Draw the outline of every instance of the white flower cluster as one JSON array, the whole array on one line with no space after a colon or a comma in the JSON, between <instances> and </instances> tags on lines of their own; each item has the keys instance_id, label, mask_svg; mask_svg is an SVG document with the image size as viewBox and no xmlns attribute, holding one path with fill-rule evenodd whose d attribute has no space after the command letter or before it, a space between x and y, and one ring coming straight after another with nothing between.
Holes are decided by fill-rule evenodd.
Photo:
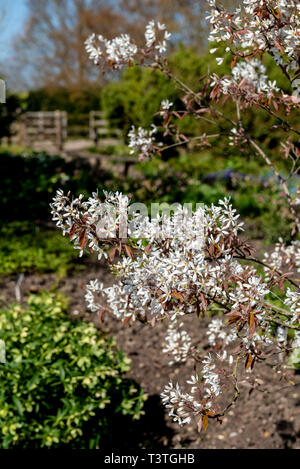
<instances>
[{"instance_id":1,"label":"white flower cluster","mask_svg":"<svg viewBox=\"0 0 300 469\"><path fill-rule=\"evenodd\" d=\"M183 393L178 383L177 383L175 387L171 381L164 389L161 395L162 402L169 411L168 415L172 417L173 421L178 423L181 426L191 422L192 416L196 416L200 414L203 406L199 401L190 394L186 393Z\"/></svg>"},{"instance_id":2,"label":"white flower cluster","mask_svg":"<svg viewBox=\"0 0 300 469\"><path fill-rule=\"evenodd\" d=\"M162 143L155 144L155 140L154 136L157 132L157 127L152 123L151 130L147 130L140 127L137 129L133 125L128 134L129 139L129 143L128 145L130 149L130 154L135 154L136 152L139 156L139 159L152 158L157 152L158 148L162 146Z\"/></svg>"},{"instance_id":3,"label":"white flower cluster","mask_svg":"<svg viewBox=\"0 0 300 469\"><path fill-rule=\"evenodd\" d=\"M270 81L267 76L265 66L257 59L251 59L249 62L241 61L234 66L232 70L232 77L223 77L220 81L222 88L222 92L225 94L235 94L235 88L232 86L243 86L243 90L248 89L257 93L265 93L268 95L272 92L277 92L280 90L276 85L276 81ZM216 85L216 79L212 79L211 86Z\"/></svg>"},{"instance_id":4,"label":"white flower cluster","mask_svg":"<svg viewBox=\"0 0 300 469\"><path fill-rule=\"evenodd\" d=\"M243 266L234 259L234 240L242 226L238 221L238 216L228 200L219 201L220 205L211 207L201 206L191 213L186 207L178 207L172 217L166 214L157 215L153 220L146 216L133 215L129 224L128 211L129 199L121 194L106 193L104 202L100 201L97 192L84 203L82 196L72 201L59 190L52 205L53 218L64 232L69 234L75 245L82 253L85 247L98 253L99 257L107 254L105 247L112 240L129 236L136 240L139 251L135 258L126 256L112 267L119 280L114 286L102 291L115 315L120 318L133 317L145 317L149 314L153 317L168 316L174 320L183 315L206 310L215 299L224 304L230 304L233 310L243 308L243 304L248 304L257 311L263 311L263 301L268 289L252 267ZM93 310L100 305L93 306L91 295L88 300L89 307ZM224 289L225 282L232 284L230 288ZM120 236L122 227L126 227L126 233ZM149 243L145 247L144 239ZM95 283L93 291L97 289Z\"/></svg>"},{"instance_id":5,"label":"white flower cluster","mask_svg":"<svg viewBox=\"0 0 300 469\"><path fill-rule=\"evenodd\" d=\"M300 349L300 331L295 331L294 335L293 344L293 348L296 349Z\"/></svg>"},{"instance_id":6,"label":"white flower cluster","mask_svg":"<svg viewBox=\"0 0 300 469\"><path fill-rule=\"evenodd\" d=\"M152 20L147 24L145 33L146 47L149 48L155 48L161 54L165 53L167 49L167 41L170 39L171 35L166 29L165 25L158 22L156 24L154 20Z\"/></svg>"},{"instance_id":7,"label":"white flower cluster","mask_svg":"<svg viewBox=\"0 0 300 469\"><path fill-rule=\"evenodd\" d=\"M232 72L233 77L236 82L239 83L244 79L258 91L256 92L267 92L270 90L279 91L279 88L276 87L276 81L271 82L268 78L266 74L266 67L257 59L253 59L248 62L243 61L238 63L233 67Z\"/></svg>"},{"instance_id":8,"label":"white flower cluster","mask_svg":"<svg viewBox=\"0 0 300 469\"><path fill-rule=\"evenodd\" d=\"M184 324L180 323L178 326L176 321L173 321L168 327L167 335L165 339L167 345L161 350L165 353L173 355L173 360L169 361L169 365L173 365L175 363L182 363L186 362L191 346L192 342L191 338L188 333L184 330L182 328Z\"/></svg>"},{"instance_id":9,"label":"white flower cluster","mask_svg":"<svg viewBox=\"0 0 300 469\"><path fill-rule=\"evenodd\" d=\"M300 43L300 5L298 0L243 0L243 4L232 13L227 12L224 8L216 7L216 1L210 0L209 4L211 8L207 18L210 22L212 26L212 30L209 36L209 41L215 42L230 42L232 49L240 50L240 48L245 49L245 53L249 55L250 51L266 51L270 53L279 66L283 66L288 73L293 74L299 69ZM295 81L293 86L297 87L298 85Z\"/></svg>"},{"instance_id":10,"label":"white flower cluster","mask_svg":"<svg viewBox=\"0 0 300 469\"><path fill-rule=\"evenodd\" d=\"M157 216L154 220L144 217L131 228L131 236L135 239L139 239L140 254L134 259L124 258L113 267L114 271L119 279L119 283L109 289L109 304L115 314L124 318L131 314L134 319L137 315L144 317L148 315L159 317L166 314L175 320L181 315L195 312L200 307L204 307L205 299L198 297L202 294L213 297L217 296L227 301L229 292L224 292L221 285L223 280L230 274L242 273L243 269L230 255L230 249L226 250L221 240L230 233L237 231L240 227L231 206L224 203L224 207L200 208L188 216L185 208L178 208L173 217ZM223 257L215 264L205 259L205 253L204 238L208 247L213 246L219 241ZM147 239L152 245L149 252L144 246L142 239ZM203 227L207 229L203 239ZM236 302L237 298L231 292ZM239 289L236 295L240 295Z\"/></svg>"},{"instance_id":11,"label":"white flower cluster","mask_svg":"<svg viewBox=\"0 0 300 469\"><path fill-rule=\"evenodd\" d=\"M120 69L123 65L133 63L135 57L138 51L137 46L131 42L130 36L128 34L124 34L111 40L107 40L101 35L96 36L94 32L85 42L86 50L89 55L89 58L97 65L101 63L109 62L114 69Z\"/></svg>"},{"instance_id":12,"label":"white flower cluster","mask_svg":"<svg viewBox=\"0 0 300 469\"><path fill-rule=\"evenodd\" d=\"M227 312L228 324L225 328L222 318L213 318L208 328L208 339L211 346L228 347L238 339L240 350L252 357L260 354L263 347L273 344L285 348L280 329L275 337L267 317L271 310L265 299L271 284L265 283L253 267L239 262L236 257L243 252L243 242L237 237L243 226L228 199L220 200L218 205L205 206L201 204L194 212L185 207L177 206L173 214L159 213L153 219L139 213L129 215L129 198L120 193L115 194L104 192L106 198L102 202L96 192L85 202L82 195L74 199L59 190L51 206L53 218L64 233L68 233L77 248L82 252L87 247L98 254L107 256L111 249L120 249L123 239L134 241L135 253L125 244L130 255L124 257L110 266L118 281L114 285L106 288L96 279L87 285L85 298L89 309L94 313L109 308L118 319L125 321L138 319L154 323L158 319L170 320L164 352L171 354L171 363L185 362L192 350L191 338L177 321L181 316L188 314L204 315L211 305L215 309L217 305ZM223 349L219 354L208 354L202 361L202 381L196 375L188 382L192 387L190 394L183 394L178 386L169 385L162 395L172 417L181 424L189 422L192 417L206 412L221 393L222 385L222 367L226 361L230 367L234 358ZM291 322L298 322L300 307L299 302L300 294L289 289L283 302L292 313ZM271 258L279 268L287 260L295 262L295 250L300 248L296 242L281 252L282 246L276 250L282 254L279 267L277 256ZM126 235L122 234L122 225L126 226Z\"/></svg>"},{"instance_id":13,"label":"white flower cluster","mask_svg":"<svg viewBox=\"0 0 300 469\"><path fill-rule=\"evenodd\" d=\"M264 253L264 259L265 263L273 269L279 271L283 270L285 266L289 267L293 267L296 272L300 272L300 241L296 240L291 242L291 244L287 245L284 244L282 239L280 238L278 242L272 252L268 253L268 252ZM271 273L269 269L265 267L265 274L269 277Z\"/></svg>"},{"instance_id":14,"label":"white flower cluster","mask_svg":"<svg viewBox=\"0 0 300 469\"><path fill-rule=\"evenodd\" d=\"M220 201L221 206L201 207L187 217L186 208L178 209L172 217L160 216L151 221L146 217L138 217L130 228L130 234L134 239L138 239L139 252L134 259L125 257L111 268L119 280L116 284L105 289L99 288L97 292L101 298L94 300L94 284L88 289L87 298L89 310L96 311L108 304L114 315L121 320L130 319L169 317L173 321L186 314L199 313L207 308L215 299L221 303L230 304L230 308L235 312L248 305L257 313L257 320L263 324L264 298L269 290L252 268L244 267L233 259L234 252L231 248L225 249L226 238L241 229L232 207L226 202ZM174 326L169 329L165 351L173 354L175 361L184 360L189 352L190 340L185 332L176 330ZM224 332L219 329L215 320L209 330L211 339L224 337ZM216 253L218 259L213 263L206 252L210 253L219 244L220 251ZM248 317L246 312L245 317L241 316L240 320L247 324L243 331L248 341ZM225 341L228 345L235 337L233 329L226 336ZM231 278L236 280L230 288L224 289L224 283L229 283ZM149 244L145 247L145 238Z\"/></svg>"},{"instance_id":15,"label":"white flower cluster","mask_svg":"<svg viewBox=\"0 0 300 469\"><path fill-rule=\"evenodd\" d=\"M210 414L214 415L214 401L222 394L221 378L221 374L215 362L223 366L227 359L230 367L233 361L232 355L228 358L225 350L220 354L215 354L215 357L210 354L206 355L202 361L202 366L201 373L192 375L190 379L185 382L191 386L189 393L183 393L178 383L174 386L172 382L169 383L161 394L162 402L169 411L169 416L173 417L173 421L183 425L191 422L192 417L196 417L202 414L203 415L210 410Z\"/></svg>"},{"instance_id":16,"label":"white flower cluster","mask_svg":"<svg viewBox=\"0 0 300 469\"><path fill-rule=\"evenodd\" d=\"M52 220L55 221L57 226L63 231L63 235L68 234L74 243L74 247L80 250L80 255L82 255L85 248L88 247L90 251L97 253L99 261L103 255L107 258L107 253L103 248L109 240L119 237L123 237L121 232L123 227L126 233L128 217L127 211L129 203L128 197L117 192L115 194L104 191L105 201L100 201L98 193L94 193L87 201L83 201L82 193L78 198L72 199L61 190L58 190L51 205Z\"/></svg>"},{"instance_id":17,"label":"white flower cluster","mask_svg":"<svg viewBox=\"0 0 300 469\"><path fill-rule=\"evenodd\" d=\"M266 285L262 280L260 276L253 274L247 280L242 282L238 280L236 288L234 293L229 292L229 296L233 302L233 309L237 308L244 303L251 306L256 308L256 310L261 310L265 296L269 293L269 289Z\"/></svg>"},{"instance_id":18,"label":"white flower cluster","mask_svg":"<svg viewBox=\"0 0 300 469\"><path fill-rule=\"evenodd\" d=\"M286 269L293 272L300 272L300 240L292 241L290 245L285 245L280 238L272 252L264 254L264 261L270 268L265 267L266 278L270 279L273 274L277 272L283 271ZM285 294L284 303L289 309L293 316L290 318L291 324L300 321L300 292L292 290L291 288L287 288Z\"/></svg>"},{"instance_id":19,"label":"white flower cluster","mask_svg":"<svg viewBox=\"0 0 300 469\"><path fill-rule=\"evenodd\" d=\"M287 341L288 329L284 327L278 327L277 330L277 335L276 339L279 345L280 344L286 345Z\"/></svg>"},{"instance_id":20,"label":"white flower cluster","mask_svg":"<svg viewBox=\"0 0 300 469\"><path fill-rule=\"evenodd\" d=\"M203 360L202 363L204 365L202 370L205 388L204 394L204 398L208 399L216 397L221 393L220 380L219 374L216 370L216 364L214 363L212 355L208 354ZM222 360L228 356L225 350L222 356ZM218 358L221 358L219 355Z\"/></svg>"},{"instance_id":21,"label":"white flower cluster","mask_svg":"<svg viewBox=\"0 0 300 469\"><path fill-rule=\"evenodd\" d=\"M293 315L291 319L292 323L296 322L300 322L300 292L292 291L291 288L287 288L286 294L286 298L284 299L284 303L289 309L292 313L292 315Z\"/></svg>"},{"instance_id":22,"label":"white flower cluster","mask_svg":"<svg viewBox=\"0 0 300 469\"><path fill-rule=\"evenodd\" d=\"M96 302L96 295L100 294L103 290L103 284L101 283L97 280L92 280L86 285L86 289L85 300L87 304L89 309L93 312L99 312L100 309L101 311L101 305Z\"/></svg>"},{"instance_id":23,"label":"white flower cluster","mask_svg":"<svg viewBox=\"0 0 300 469\"><path fill-rule=\"evenodd\" d=\"M106 39L101 35L96 35L94 32L85 42L85 47L90 59L97 65L101 64L103 66L108 65L115 69L121 69L124 65L129 66L133 64L139 51L138 46L133 42L128 34L123 34L110 40ZM146 48L148 49L148 53L152 50L161 55L167 51L167 42L170 38L171 34L166 30L166 26L158 22L156 23L152 20L147 24L145 32Z\"/></svg>"},{"instance_id":24,"label":"white flower cluster","mask_svg":"<svg viewBox=\"0 0 300 469\"><path fill-rule=\"evenodd\" d=\"M251 338L244 336L242 340L245 349L249 352L255 352L256 354L260 352L260 349L268 347L272 345L277 342L277 337L274 337L270 324L265 322L261 317L261 326L264 333L259 333L255 332Z\"/></svg>"},{"instance_id":25,"label":"white flower cluster","mask_svg":"<svg viewBox=\"0 0 300 469\"><path fill-rule=\"evenodd\" d=\"M208 330L206 333L208 336L208 341L211 346L215 346L219 343L226 345L229 345L237 339L237 335L234 328L227 329L225 325L223 320L220 318L215 318L217 319L212 319L208 326Z\"/></svg>"}]
</instances>

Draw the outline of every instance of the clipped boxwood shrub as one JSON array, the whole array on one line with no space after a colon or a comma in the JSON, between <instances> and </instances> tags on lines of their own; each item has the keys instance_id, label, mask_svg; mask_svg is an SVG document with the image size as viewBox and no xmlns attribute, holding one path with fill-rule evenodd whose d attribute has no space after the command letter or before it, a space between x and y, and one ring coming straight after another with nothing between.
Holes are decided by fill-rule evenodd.
<instances>
[{"instance_id":1,"label":"clipped boxwood shrub","mask_svg":"<svg viewBox=\"0 0 300 469\"><path fill-rule=\"evenodd\" d=\"M66 314L66 301L59 295L47 292L43 292L29 297L26 307L15 304L0 310L0 339L6 343L6 363L0 366L0 446L5 449L10 448L39 448L43 447L60 448L64 447L77 448L97 448L108 431L110 421L118 416L126 415L134 419L141 415L145 397L141 389L130 380L124 378L122 374L130 369L130 360L115 348L113 340L100 335L93 323L73 322Z\"/></svg>"}]
</instances>

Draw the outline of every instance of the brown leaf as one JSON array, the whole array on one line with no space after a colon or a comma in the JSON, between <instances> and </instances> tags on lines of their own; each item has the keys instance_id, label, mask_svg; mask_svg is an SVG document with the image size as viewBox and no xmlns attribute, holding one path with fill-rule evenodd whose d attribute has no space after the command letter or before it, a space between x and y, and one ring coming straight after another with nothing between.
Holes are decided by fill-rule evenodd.
<instances>
[{"instance_id":1,"label":"brown leaf","mask_svg":"<svg viewBox=\"0 0 300 469\"><path fill-rule=\"evenodd\" d=\"M230 318L227 323L228 326L235 323L236 322L240 320L240 316L235 316L231 318Z\"/></svg>"},{"instance_id":2,"label":"brown leaf","mask_svg":"<svg viewBox=\"0 0 300 469\"><path fill-rule=\"evenodd\" d=\"M75 228L76 224L74 223L71 228L70 231L69 235L70 239L72 238L75 232Z\"/></svg>"},{"instance_id":3,"label":"brown leaf","mask_svg":"<svg viewBox=\"0 0 300 469\"><path fill-rule=\"evenodd\" d=\"M235 56L231 63L231 69L234 67L237 61L237 56Z\"/></svg>"},{"instance_id":4,"label":"brown leaf","mask_svg":"<svg viewBox=\"0 0 300 469\"><path fill-rule=\"evenodd\" d=\"M251 366L252 360L252 356L249 352L249 354L247 354L247 356L245 364L245 368L246 370Z\"/></svg>"},{"instance_id":5,"label":"brown leaf","mask_svg":"<svg viewBox=\"0 0 300 469\"><path fill-rule=\"evenodd\" d=\"M145 248L144 250L146 254L148 254L150 250L151 246L150 242Z\"/></svg>"},{"instance_id":6,"label":"brown leaf","mask_svg":"<svg viewBox=\"0 0 300 469\"><path fill-rule=\"evenodd\" d=\"M200 114L204 113L209 112L209 108L202 108L198 110L197 109L196 114Z\"/></svg>"},{"instance_id":7,"label":"brown leaf","mask_svg":"<svg viewBox=\"0 0 300 469\"><path fill-rule=\"evenodd\" d=\"M88 240L86 234L86 230L83 230L80 234L80 238L79 240L80 244L80 248L81 250L85 248L87 244Z\"/></svg>"},{"instance_id":8,"label":"brown leaf","mask_svg":"<svg viewBox=\"0 0 300 469\"><path fill-rule=\"evenodd\" d=\"M124 326L128 323L132 316L127 316L129 317L126 317L122 324Z\"/></svg>"},{"instance_id":9,"label":"brown leaf","mask_svg":"<svg viewBox=\"0 0 300 469\"><path fill-rule=\"evenodd\" d=\"M109 256L109 262L111 262L111 264L114 260L117 248L115 247L111 249Z\"/></svg>"},{"instance_id":10,"label":"brown leaf","mask_svg":"<svg viewBox=\"0 0 300 469\"><path fill-rule=\"evenodd\" d=\"M249 316L249 338L252 338L256 329L256 321L255 316L253 312L251 312Z\"/></svg>"},{"instance_id":11,"label":"brown leaf","mask_svg":"<svg viewBox=\"0 0 300 469\"><path fill-rule=\"evenodd\" d=\"M217 84L213 89L210 94L210 98L213 99L220 94L220 85Z\"/></svg>"},{"instance_id":12,"label":"brown leaf","mask_svg":"<svg viewBox=\"0 0 300 469\"><path fill-rule=\"evenodd\" d=\"M239 319L242 315L241 313L235 310L225 314L225 316L230 318L233 317L239 317Z\"/></svg>"},{"instance_id":13,"label":"brown leaf","mask_svg":"<svg viewBox=\"0 0 300 469\"><path fill-rule=\"evenodd\" d=\"M207 308L207 302L205 297L203 293L201 293L200 296L202 304L202 306L204 313L206 312Z\"/></svg>"},{"instance_id":14,"label":"brown leaf","mask_svg":"<svg viewBox=\"0 0 300 469\"><path fill-rule=\"evenodd\" d=\"M131 257L132 261L134 259L134 255L130 247L131 246L125 245L125 249L128 256Z\"/></svg>"},{"instance_id":15,"label":"brown leaf","mask_svg":"<svg viewBox=\"0 0 300 469\"><path fill-rule=\"evenodd\" d=\"M175 291L172 291L171 295L175 298L180 300L183 301L184 301L184 297L179 293Z\"/></svg>"},{"instance_id":16,"label":"brown leaf","mask_svg":"<svg viewBox=\"0 0 300 469\"><path fill-rule=\"evenodd\" d=\"M207 415L203 415L202 418L202 423L204 431L206 431L208 424L208 417Z\"/></svg>"},{"instance_id":17,"label":"brown leaf","mask_svg":"<svg viewBox=\"0 0 300 469\"><path fill-rule=\"evenodd\" d=\"M283 51L282 47L279 42L275 40L274 43L278 50L281 52Z\"/></svg>"}]
</instances>

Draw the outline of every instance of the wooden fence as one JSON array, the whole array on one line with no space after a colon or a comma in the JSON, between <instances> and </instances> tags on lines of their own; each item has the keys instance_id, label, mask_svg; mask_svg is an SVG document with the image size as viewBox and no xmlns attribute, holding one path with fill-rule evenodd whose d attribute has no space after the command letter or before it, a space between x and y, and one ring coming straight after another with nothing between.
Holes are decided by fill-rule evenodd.
<instances>
[{"instance_id":1,"label":"wooden fence","mask_svg":"<svg viewBox=\"0 0 300 469\"><path fill-rule=\"evenodd\" d=\"M101 111L91 111L89 116L89 135L90 139L94 141L95 145L97 145L100 139L111 138L120 141L122 136L120 129L114 129L110 128L109 123L104 117L104 113Z\"/></svg>"},{"instance_id":2,"label":"wooden fence","mask_svg":"<svg viewBox=\"0 0 300 469\"><path fill-rule=\"evenodd\" d=\"M30 146L34 141L49 140L53 141L59 150L62 150L67 137L67 113L64 111L43 112L28 112L22 115L20 123L20 140L22 145L26 146Z\"/></svg>"},{"instance_id":3,"label":"wooden fence","mask_svg":"<svg viewBox=\"0 0 300 469\"><path fill-rule=\"evenodd\" d=\"M45 141L51 141L56 145L59 150L62 150L68 135L74 138L88 138L93 141L96 146L122 143L122 133L120 129L115 128L111 128L109 121L104 118L104 113L100 111L91 111L87 114L76 116L76 120L71 114L69 122L67 112L58 110L56 111L25 112L14 124L12 128L12 132L16 137L19 143L24 146L31 146L34 142Z\"/></svg>"}]
</instances>

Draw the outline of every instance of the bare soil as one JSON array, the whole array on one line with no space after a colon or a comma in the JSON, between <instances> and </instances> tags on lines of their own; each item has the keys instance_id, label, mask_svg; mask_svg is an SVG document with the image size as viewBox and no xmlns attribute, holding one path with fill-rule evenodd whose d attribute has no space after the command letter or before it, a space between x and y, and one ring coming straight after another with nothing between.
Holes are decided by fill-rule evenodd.
<instances>
[{"instance_id":1,"label":"bare soil","mask_svg":"<svg viewBox=\"0 0 300 469\"><path fill-rule=\"evenodd\" d=\"M77 273L57 282L55 274L26 276L21 286L23 302L29 292L36 292L41 289L50 288L54 285L70 298L69 313L72 318L85 321L92 321L107 333L114 336L118 347L123 350L132 361L132 369L127 375L143 387L148 396L145 406L145 414L140 420L133 423L125 419L112 424L110 439L106 443L105 450L110 446L115 449L176 449L180 448L199 449L243 449L247 448L264 449L300 449L300 375L292 371L293 386L284 381L280 382L273 369L264 363L257 365L255 372L263 384L249 395L249 388L245 385L241 385L241 397L223 419L222 424L210 419L206 432L197 433L197 423L182 427L172 423L160 401L159 395L165 385L170 381L184 383L193 371L193 364L168 366L169 358L161 350L167 326L162 323L156 325L154 329L139 323L128 324L124 326L110 315L104 315L102 325L97 317L87 311L84 299L85 284L91 279L98 278L106 285L111 284L113 279L109 271L103 266L91 261L84 272ZM195 317L188 317L186 323L186 328L194 341L199 340L204 350L209 347L206 336L206 320L200 320ZM11 276L0 279L0 297L7 302L15 301L16 276ZM231 395L230 389L227 396Z\"/></svg>"}]
</instances>

